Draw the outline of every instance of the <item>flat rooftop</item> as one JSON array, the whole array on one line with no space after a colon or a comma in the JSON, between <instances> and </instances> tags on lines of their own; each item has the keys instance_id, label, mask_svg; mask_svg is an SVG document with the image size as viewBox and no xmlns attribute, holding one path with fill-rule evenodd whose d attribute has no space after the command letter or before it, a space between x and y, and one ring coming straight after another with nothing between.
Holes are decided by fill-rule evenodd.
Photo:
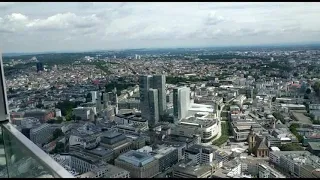
<instances>
[{"instance_id":1,"label":"flat rooftop","mask_svg":"<svg viewBox=\"0 0 320 180\"><path fill-rule=\"evenodd\" d=\"M155 158L159 159L167 154L168 154L173 151L177 149L174 147L159 147L161 148L155 150L150 154L153 154Z\"/></svg>"},{"instance_id":2,"label":"flat rooftop","mask_svg":"<svg viewBox=\"0 0 320 180\"><path fill-rule=\"evenodd\" d=\"M214 112L214 107L212 105L196 104L194 103L190 105L189 110L190 111L205 112Z\"/></svg>"},{"instance_id":3,"label":"flat rooftop","mask_svg":"<svg viewBox=\"0 0 320 180\"><path fill-rule=\"evenodd\" d=\"M212 126L218 122L214 119L210 118L202 118L194 117L190 117L186 119L182 119L179 124L183 125L198 126L208 127Z\"/></svg>"},{"instance_id":4,"label":"flat rooftop","mask_svg":"<svg viewBox=\"0 0 320 180\"><path fill-rule=\"evenodd\" d=\"M207 154L212 153L216 150L211 147L204 146L200 145L194 145L192 146L185 150L185 151L190 153L192 154L196 154L200 153L201 149L203 151L201 152L209 153Z\"/></svg>"},{"instance_id":5,"label":"flat rooftop","mask_svg":"<svg viewBox=\"0 0 320 180\"><path fill-rule=\"evenodd\" d=\"M156 159L151 155L146 153L140 152L133 150L130 151L119 156L117 159L128 163L137 167L142 167L147 164L151 162Z\"/></svg>"},{"instance_id":6,"label":"flat rooftop","mask_svg":"<svg viewBox=\"0 0 320 180\"><path fill-rule=\"evenodd\" d=\"M311 149L316 151L320 151L320 142L308 142L308 144L311 148Z\"/></svg>"},{"instance_id":7,"label":"flat rooftop","mask_svg":"<svg viewBox=\"0 0 320 180\"><path fill-rule=\"evenodd\" d=\"M111 139L118 136L123 135L121 133L113 131L107 131L102 134L103 136L104 137L110 139Z\"/></svg>"},{"instance_id":8,"label":"flat rooftop","mask_svg":"<svg viewBox=\"0 0 320 180\"><path fill-rule=\"evenodd\" d=\"M119 167L109 164L107 164L107 169L109 170L105 173L105 177L109 177L116 174L123 173L129 174L129 172Z\"/></svg>"},{"instance_id":9,"label":"flat rooftop","mask_svg":"<svg viewBox=\"0 0 320 180\"><path fill-rule=\"evenodd\" d=\"M170 143L178 145L180 143L182 147L184 144L185 143L189 143L193 141L193 139L188 137L175 135L171 134L168 136L167 136L164 142L168 144L170 144Z\"/></svg>"},{"instance_id":10,"label":"flat rooftop","mask_svg":"<svg viewBox=\"0 0 320 180\"><path fill-rule=\"evenodd\" d=\"M76 151L73 151L68 154L75 157L76 157L91 164L95 164L96 163L100 161L96 158L92 157L80 152Z\"/></svg>"},{"instance_id":11,"label":"flat rooftop","mask_svg":"<svg viewBox=\"0 0 320 180\"><path fill-rule=\"evenodd\" d=\"M305 105L293 104L281 104L282 107L295 108L305 108Z\"/></svg>"},{"instance_id":12,"label":"flat rooftop","mask_svg":"<svg viewBox=\"0 0 320 180\"><path fill-rule=\"evenodd\" d=\"M221 169L217 169L213 174L214 177L219 178L229 178L231 177L227 177L227 173L230 172L226 170L219 168Z\"/></svg>"},{"instance_id":13,"label":"flat rooftop","mask_svg":"<svg viewBox=\"0 0 320 180\"><path fill-rule=\"evenodd\" d=\"M113 153L113 150L104 148L105 147L98 146L97 148L89 150L85 150L86 152L101 156L109 155Z\"/></svg>"},{"instance_id":14,"label":"flat rooftop","mask_svg":"<svg viewBox=\"0 0 320 180\"><path fill-rule=\"evenodd\" d=\"M312 124L312 123L309 117L305 116L302 112L294 111L292 111L292 115L300 122L308 124Z\"/></svg>"},{"instance_id":15,"label":"flat rooftop","mask_svg":"<svg viewBox=\"0 0 320 180\"><path fill-rule=\"evenodd\" d=\"M175 167L174 165L174 171L179 172L190 175L194 176L199 177L207 173L210 173L211 175L211 171L212 167L209 165L192 165L188 164L183 161L183 162L178 163Z\"/></svg>"}]
</instances>

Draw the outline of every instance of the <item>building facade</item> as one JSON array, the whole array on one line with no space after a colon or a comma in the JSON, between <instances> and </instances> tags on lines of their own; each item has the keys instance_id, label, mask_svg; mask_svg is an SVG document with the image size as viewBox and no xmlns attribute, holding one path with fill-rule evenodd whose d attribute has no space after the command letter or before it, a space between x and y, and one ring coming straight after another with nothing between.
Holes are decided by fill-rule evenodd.
<instances>
[{"instance_id":1,"label":"building facade","mask_svg":"<svg viewBox=\"0 0 320 180\"><path fill-rule=\"evenodd\" d=\"M115 165L126 170L130 172L130 176L133 178L151 178L155 176L155 175L159 173L159 164L158 160L153 157L153 156L149 154L132 150L128 152L119 156L115 161Z\"/></svg>"},{"instance_id":2,"label":"building facade","mask_svg":"<svg viewBox=\"0 0 320 180\"><path fill-rule=\"evenodd\" d=\"M190 89L187 87L179 87L181 88L177 88L173 89L173 107L175 123L186 117L189 109L190 103Z\"/></svg>"},{"instance_id":3,"label":"building facade","mask_svg":"<svg viewBox=\"0 0 320 180\"><path fill-rule=\"evenodd\" d=\"M152 75L148 75L146 76L140 76L139 80L140 100L140 105L142 117L143 118L148 120L150 126L153 126L158 123L158 121L160 118L164 113L166 109L166 103L165 76L163 75L158 75L150 76Z\"/></svg>"}]
</instances>

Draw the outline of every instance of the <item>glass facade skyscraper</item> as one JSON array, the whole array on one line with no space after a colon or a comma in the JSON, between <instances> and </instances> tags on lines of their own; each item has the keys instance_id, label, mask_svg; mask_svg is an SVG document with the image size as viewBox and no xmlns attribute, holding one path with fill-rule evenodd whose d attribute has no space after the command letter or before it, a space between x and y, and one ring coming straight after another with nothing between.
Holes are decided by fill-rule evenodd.
<instances>
[{"instance_id":1,"label":"glass facade skyscraper","mask_svg":"<svg viewBox=\"0 0 320 180\"><path fill-rule=\"evenodd\" d=\"M158 75L150 76L152 75L148 75L146 76L140 76L139 81L140 96L140 100L141 116L148 121L149 126L153 126L158 123L159 119L163 116L166 109L166 90L165 86L166 82L165 77L164 75Z\"/></svg>"}]
</instances>

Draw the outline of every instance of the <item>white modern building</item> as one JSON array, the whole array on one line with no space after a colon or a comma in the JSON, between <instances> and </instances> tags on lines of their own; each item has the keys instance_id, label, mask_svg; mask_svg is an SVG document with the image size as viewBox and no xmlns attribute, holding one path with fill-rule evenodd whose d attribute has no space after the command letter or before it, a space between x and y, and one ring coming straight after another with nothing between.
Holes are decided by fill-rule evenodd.
<instances>
[{"instance_id":1,"label":"white modern building","mask_svg":"<svg viewBox=\"0 0 320 180\"><path fill-rule=\"evenodd\" d=\"M177 88L173 89L173 106L175 122L177 122L184 118L188 115L188 111L190 106L190 88L186 87L179 87L181 88Z\"/></svg>"},{"instance_id":2,"label":"white modern building","mask_svg":"<svg viewBox=\"0 0 320 180\"><path fill-rule=\"evenodd\" d=\"M178 123L172 131L172 134L189 137L194 137L192 136L196 134L200 135L202 143L203 142L208 142L211 140L218 134L219 130L216 120L211 118L206 119L197 117L191 117L187 119L184 119Z\"/></svg>"},{"instance_id":3,"label":"white modern building","mask_svg":"<svg viewBox=\"0 0 320 180\"><path fill-rule=\"evenodd\" d=\"M55 117L62 117L61 110L59 109L55 109Z\"/></svg>"},{"instance_id":4,"label":"white modern building","mask_svg":"<svg viewBox=\"0 0 320 180\"><path fill-rule=\"evenodd\" d=\"M92 91L90 92L91 94L92 102L94 103L98 102L97 101L98 92L96 91Z\"/></svg>"}]
</instances>

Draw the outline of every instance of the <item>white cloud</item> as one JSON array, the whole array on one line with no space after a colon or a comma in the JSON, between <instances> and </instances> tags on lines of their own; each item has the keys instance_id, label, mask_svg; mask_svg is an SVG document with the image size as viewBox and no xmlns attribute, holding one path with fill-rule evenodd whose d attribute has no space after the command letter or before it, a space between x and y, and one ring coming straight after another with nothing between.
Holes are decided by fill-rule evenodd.
<instances>
[{"instance_id":1,"label":"white cloud","mask_svg":"<svg viewBox=\"0 0 320 180\"><path fill-rule=\"evenodd\" d=\"M216 12L211 12L208 16L207 21L206 19L206 24L209 25L216 25L220 23L225 21L225 18L216 14Z\"/></svg>"},{"instance_id":2,"label":"white cloud","mask_svg":"<svg viewBox=\"0 0 320 180\"><path fill-rule=\"evenodd\" d=\"M68 13L61 14L57 14L53 16L51 16L45 19L35 19L31 21L27 24L27 27L32 28L34 28L40 30L42 29L47 30L53 30L71 28L87 28L92 27L98 24L99 20L95 14L88 16L77 16L76 14L68 12Z\"/></svg>"},{"instance_id":3,"label":"white cloud","mask_svg":"<svg viewBox=\"0 0 320 180\"><path fill-rule=\"evenodd\" d=\"M28 51L67 50L71 47L79 50L102 49L127 47L134 48L141 47L168 46L172 44L184 46L211 45L221 45L279 43L291 42L290 36L300 42L319 39L320 24L318 23L320 8L320 3L226 3L199 3L193 2L179 3L175 2L169 3L152 2L144 3L105 3L101 2L75 3L48 3L0 3L0 41L5 42L0 45L5 51ZM68 46L60 43L66 41ZM36 42L31 46L29 42Z\"/></svg>"}]
</instances>

